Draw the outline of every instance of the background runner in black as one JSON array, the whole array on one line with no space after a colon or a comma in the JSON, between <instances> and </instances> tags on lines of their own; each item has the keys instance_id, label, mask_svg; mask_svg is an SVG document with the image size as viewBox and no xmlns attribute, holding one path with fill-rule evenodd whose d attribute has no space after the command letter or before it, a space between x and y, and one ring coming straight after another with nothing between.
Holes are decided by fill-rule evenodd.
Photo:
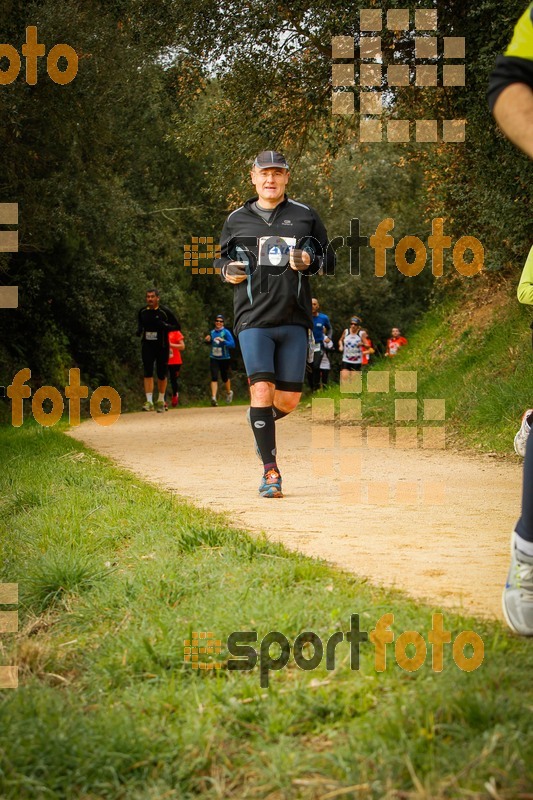
<instances>
[{"instance_id":1,"label":"background runner in black","mask_svg":"<svg viewBox=\"0 0 533 800\"><path fill-rule=\"evenodd\" d=\"M165 410L164 399L167 382L167 375L169 352L168 332L182 329L180 324L171 310L159 303L159 292L155 289L149 289L146 294L146 305L138 311L138 318L137 335L141 337L141 351L144 374L144 385L146 400L142 410L150 411L155 408L160 413ZM154 364L155 364L158 381L158 399L154 405L153 396L154 385L153 378Z\"/></svg>"}]
</instances>

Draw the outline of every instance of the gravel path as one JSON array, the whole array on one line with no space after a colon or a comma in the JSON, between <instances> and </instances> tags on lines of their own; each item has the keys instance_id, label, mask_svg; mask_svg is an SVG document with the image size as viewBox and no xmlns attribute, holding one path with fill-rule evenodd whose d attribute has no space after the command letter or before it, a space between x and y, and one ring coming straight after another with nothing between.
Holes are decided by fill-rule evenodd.
<instances>
[{"instance_id":1,"label":"gravel path","mask_svg":"<svg viewBox=\"0 0 533 800\"><path fill-rule=\"evenodd\" d=\"M252 531L266 531L270 538L311 556L316 556L379 584L395 587L435 605L458 608L475 615L502 619L500 599L508 565L510 536L519 511L522 466L493 459L441 451L371 448L359 449L345 437L347 431L311 424L310 410L278 422L278 448L285 498L266 500L256 494L262 468L255 456L243 405L203 409L176 409L165 414L139 413L122 415L114 426L104 428L89 420L70 434L145 479L170 489L202 506L227 514L232 523Z\"/></svg>"}]
</instances>

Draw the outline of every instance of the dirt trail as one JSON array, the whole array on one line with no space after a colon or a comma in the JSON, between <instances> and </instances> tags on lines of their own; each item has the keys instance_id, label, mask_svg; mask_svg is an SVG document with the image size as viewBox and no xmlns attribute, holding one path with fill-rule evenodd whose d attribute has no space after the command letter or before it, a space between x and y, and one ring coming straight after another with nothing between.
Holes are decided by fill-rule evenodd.
<instances>
[{"instance_id":1,"label":"dirt trail","mask_svg":"<svg viewBox=\"0 0 533 800\"><path fill-rule=\"evenodd\" d=\"M348 449L335 430L335 450L316 450L328 435L323 426L310 426L310 412L287 418L278 424L278 447L283 475L285 497L280 500L261 499L256 492L262 469L255 456L243 406L202 409L178 409L165 414L143 413L123 415L110 429L88 421L72 433L78 439L146 479L172 489L201 506L226 513L233 523L254 531L265 530L271 538L311 556L317 556L379 584L402 589L414 597L428 599L432 604L460 608L465 612L501 619L500 597L508 566L509 538L519 510L521 487L521 465L497 462L488 457L465 456L446 451L383 449ZM358 497L360 484L352 477L351 485L346 479L357 466L357 454L361 454L364 484L370 486L372 504ZM391 491L386 482L399 479L413 481L410 488L404 484ZM421 485L425 483L426 503L421 497ZM324 476L313 475L314 469L324 471ZM319 461L313 468L313 456Z\"/></svg>"}]
</instances>

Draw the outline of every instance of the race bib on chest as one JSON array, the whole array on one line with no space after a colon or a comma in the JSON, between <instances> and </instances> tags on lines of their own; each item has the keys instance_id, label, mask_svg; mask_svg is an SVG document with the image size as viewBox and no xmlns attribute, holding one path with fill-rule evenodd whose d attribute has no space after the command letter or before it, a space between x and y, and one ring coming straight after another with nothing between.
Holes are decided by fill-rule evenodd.
<instances>
[{"instance_id":1,"label":"race bib on chest","mask_svg":"<svg viewBox=\"0 0 533 800\"><path fill-rule=\"evenodd\" d=\"M296 244L296 238L292 237L267 236L258 238L258 264L262 266L279 266L283 267L288 265L291 250L295 248Z\"/></svg>"},{"instance_id":2,"label":"race bib on chest","mask_svg":"<svg viewBox=\"0 0 533 800\"><path fill-rule=\"evenodd\" d=\"M145 333L145 337L146 341L157 341L158 337L157 331L146 331Z\"/></svg>"},{"instance_id":3,"label":"race bib on chest","mask_svg":"<svg viewBox=\"0 0 533 800\"><path fill-rule=\"evenodd\" d=\"M223 353L222 352L222 347L218 346L212 348L212 356L215 357L221 357Z\"/></svg>"},{"instance_id":4,"label":"race bib on chest","mask_svg":"<svg viewBox=\"0 0 533 800\"><path fill-rule=\"evenodd\" d=\"M362 342L359 336L355 335L349 335L345 337L344 346L344 360L351 363L360 363L362 359L362 350L361 348Z\"/></svg>"}]
</instances>

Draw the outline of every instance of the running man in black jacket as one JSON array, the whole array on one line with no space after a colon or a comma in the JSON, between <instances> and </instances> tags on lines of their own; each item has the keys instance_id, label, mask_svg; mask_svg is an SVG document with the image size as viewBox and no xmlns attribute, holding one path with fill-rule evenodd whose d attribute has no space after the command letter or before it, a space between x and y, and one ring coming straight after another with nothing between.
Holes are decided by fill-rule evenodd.
<instances>
[{"instance_id":1,"label":"running man in black jacket","mask_svg":"<svg viewBox=\"0 0 533 800\"><path fill-rule=\"evenodd\" d=\"M277 151L263 151L256 157L250 176L258 194L227 217L221 236L221 258L215 261L215 266L220 267L223 280L234 285L234 329L238 337L249 381L251 397L249 419L264 468L264 474L259 490L262 497L282 497L281 478L276 459L275 421L295 410L300 398L305 374L308 343L308 332L313 326L309 278L320 270L330 274L334 268L334 253L328 246L326 230L316 212L310 206L289 199L285 193L289 177L289 167L284 156Z\"/></svg>"},{"instance_id":2,"label":"running man in black jacket","mask_svg":"<svg viewBox=\"0 0 533 800\"><path fill-rule=\"evenodd\" d=\"M167 374L169 354L169 347L168 332L182 329L180 324L170 309L159 304L159 292L155 289L149 289L146 294L146 305L139 310L138 315L137 335L141 337L141 349L144 373L144 384L146 400L142 410L149 411L154 410L154 405L157 412L163 412L165 408L164 399L167 382ZM156 367L159 395L155 405L153 401L154 382L153 378L154 362Z\"/></svg>"}]
</instances>

